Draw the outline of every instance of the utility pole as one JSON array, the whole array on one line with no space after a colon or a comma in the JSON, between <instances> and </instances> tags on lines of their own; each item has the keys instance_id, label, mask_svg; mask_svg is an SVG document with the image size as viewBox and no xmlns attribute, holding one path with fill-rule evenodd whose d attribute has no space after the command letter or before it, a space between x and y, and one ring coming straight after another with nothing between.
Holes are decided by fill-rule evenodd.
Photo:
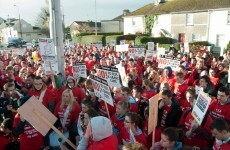
<instances>
[{"instance_id":1,"label":"utility pole","mask_svg":"<svg viewBox=\"0 0 230 150\"><path fill-rule=\"evenodd\" d=\"M20 15L19 6L15 5L14 6L18 8L19 19L19 23L20 33L21 39L22 37L22 31L21 20Z\"/></svg>"},{"instance_id":2,"label":"utility pole","mask_svg":"<svg viewBox=\"0 0 230 150\"><path fill-rule=\"evenodd\" d=\"M62 73L63 76L65 76L64 65L64 54L63 37L63 31L62 20L61 9L60 0L49 0L49 4L50 20L50 37L53 41L55 46L56 56L57 54L58 68L59 72Z\"/></svg>"}]
</instances>

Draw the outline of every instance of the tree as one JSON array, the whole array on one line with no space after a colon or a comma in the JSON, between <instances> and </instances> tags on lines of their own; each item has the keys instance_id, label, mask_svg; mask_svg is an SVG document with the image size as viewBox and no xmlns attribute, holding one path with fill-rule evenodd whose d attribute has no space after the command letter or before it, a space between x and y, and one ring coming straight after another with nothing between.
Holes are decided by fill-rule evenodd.
<instances>
[{"instance_id":1,"label":"tree","mask_svg":"<svg viewBox=\"0 0 230 150\"><path fill-rule=\"evenodd\" d=\"M36 25L41 28L41 32L47 35L48 38L50 34L49 27L49 23L50 17L49 8L50 7L46 6L42 8L41 9L41 10L37 17L36 21Z\"/></svg>"},{"instance_id":2,"label":"tree","mask_svg":"<svg viewBox=\"0 0 230 150\"><path fill-rule=\"evenodd\" d=\"M149 35L151 35L151 32L154 25L155 21L157 18L156 16L151 14L152 15L146 15L145 18L145 25L146 33Z\"/></svg>"}]
</instances>

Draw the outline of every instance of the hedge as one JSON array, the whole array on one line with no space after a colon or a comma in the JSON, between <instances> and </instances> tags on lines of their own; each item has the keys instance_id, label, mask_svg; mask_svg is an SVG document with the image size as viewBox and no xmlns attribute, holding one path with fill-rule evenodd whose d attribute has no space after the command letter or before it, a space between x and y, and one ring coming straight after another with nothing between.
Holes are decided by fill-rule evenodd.
<instances>
[{"instance_id":1,"label":"hedge","mask_svg":"<svg viewBox=\"0 0 230 150\"><path fill-rule=\"evenodd\" d=\"M111 42L111 40L115 40L117 45L118 44L121 42L117 40L119 39L121 35L114 35L112 36L106 36L105 39L106 43L110 44Z\"/></svg>"},{"instance_id":2,"label":"hedge","mask_svg":"<svg viewBox=\"0 0 230 150\"><path fill-rule=\"evenodd\" d=\"M116 35L123 35L123 32L112 32L104 33L100 32L96 34L99 35L103 35L107 36ZM95 35L95 33L93 32L85 32L81 33L74 36L82 36L91 35Z\"/></svg>"},{"instance_id":3,"label":"hedge","mask_svg":"<svg viewBox=\"0 0 230 150\"><path fill-rule=\"evenodd\" d=\"M147 46L148 41L149 42L152 42L162 44L173 44L177 42L177 40L175 39L170 38L166 37L153 37L143 36L140 36L136 37L135 41L135 45L140 45Z\"/></svg>"},{"instance_id":4,"label":"hedge","mask_svg":"<svg viewBox=\"0 0 230 150\"><path fill-rule=\"evenodd\" d=\"M105 36L103 35L96 35L98 36L94 35L90 35L86 36L82 36L81 41L80 43L83 44L88 44L95 43L101 41L102 41L102 44L105 45L106 44L105 41Z\"/></svg>"}]
</instances>

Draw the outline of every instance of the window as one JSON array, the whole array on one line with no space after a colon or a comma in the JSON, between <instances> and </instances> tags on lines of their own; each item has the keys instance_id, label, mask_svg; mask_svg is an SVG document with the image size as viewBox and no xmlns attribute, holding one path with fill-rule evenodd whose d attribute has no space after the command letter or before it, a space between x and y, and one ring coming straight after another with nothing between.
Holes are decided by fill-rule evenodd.
<instances>
[{"instance_id":1,"label":"window","mask_svg":"<svg viewBox=\"0 0 230 150\"><path fill-rule=\"evenodd\" d=\"M193 25L193 14L186 14L186 25Z\"/></svg>"},{"instance_id":2,"label":"window","mask_svg":"<svg viewBox=\"0 0 230 150\"><path fill-rule=\"evenodd\" d=\"M200 35L194 34L192 34L192 40L193 42L200 41Z\"/></svg>"},{"instance_id":3,"label":"window","mask_svg":"<svg viewBox=\"0 0 230 150\"><path fill-rule=\"evenodd\" d=\"M132 18L132 25L135 26L136 24L136 22L134 18Z\"/></svg>"},{"instance_id":4,"label":"window","mask_svg":"<svg viewBox=\"0 0 230 150\"><path fill-rule=\"evenodd\" d=\"M225 36L221 34L218 34L216 37L216 46L221 47L225 46L224 45Z\"/></svg>"},{"instance_id":5,"label":"window","mask_svg":"<svg viewBox=\"0 0 230 150\"><path fill-rule=\"evenodd\" d=\"M230 24L230 11L228 11L227 20L227 24Z\"/></svg>"}]
</instances>

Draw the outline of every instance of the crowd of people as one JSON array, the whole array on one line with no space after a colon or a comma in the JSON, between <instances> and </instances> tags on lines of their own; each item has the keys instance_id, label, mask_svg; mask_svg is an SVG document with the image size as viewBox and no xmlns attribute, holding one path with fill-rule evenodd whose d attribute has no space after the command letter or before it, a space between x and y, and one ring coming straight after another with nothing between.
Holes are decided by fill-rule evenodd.
<instances>
[{"instance_id":1,"label":"crowd of people","mask_svg":"<svg viewBox=\"0 0 230 150\"><path fill-rule=\"evenodd\" d=\"M35 129L22 115L17 112L17 109L29 100L31 96L35 96L44 106L58 118L54 125L59 130L76 146L78 150L116 150L120 149L125 150L143 150L147 149L156 150L174 150L185 149L208 150L230 150L230 93L228 80L229 76L230 50L227 50L223 56L216 56L206 50L202 50L197 52L184 52L183 49L177 50L172 47L166 57L176 58L180 61L180 65L177 71L168 66L163 69L158 68L158 58L154 57L152 61L144 61L145 57L130 58L126 52L116 52L114 48L108 45L99 50L94 44L86 46L79 44L75 44L74 47L64 49L65 61L65 77L61 73L55 74L45 74L44 67L44 61L40 55L39 47L34 47L31 49L27 49L24 56L14 56L10 53L5 53L1 50L0 61L0 121L1 125L0 138L0 150L14 149L28 150L51 149L60 149L60 142L54 140L57 135L51 129L45 137ZM105 101L95 96L93 81L89 78L86 79L81 77L77 78L73 78L73 65L78 62L86 63L87 75L97 75L96 67L100 65L114 67L118 64L125 68L127 85L120 87L110 87L111 94L113 99L114 106L105 103ZM197 100L198 94L196 90L197 86L212 99L205 117L200 125L196 122L192 114L192 110ZM149 116L149 99L159 93L161 93L161 98L158 103L158 121L155 129L155 133L148 134ZM69 144L64 143L68 149L73 149Z\"/></svg>"}]
</instances>

